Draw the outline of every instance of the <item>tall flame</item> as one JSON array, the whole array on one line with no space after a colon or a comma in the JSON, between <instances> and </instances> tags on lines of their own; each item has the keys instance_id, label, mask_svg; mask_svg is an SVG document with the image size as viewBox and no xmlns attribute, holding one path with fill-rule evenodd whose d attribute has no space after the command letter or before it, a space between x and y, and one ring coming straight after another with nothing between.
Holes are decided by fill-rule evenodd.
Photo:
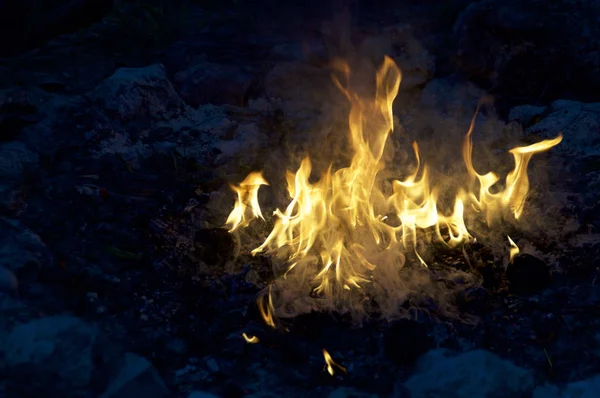
<instances>
[{"instance_id":1,"label":"tall flame","mask_svg":"<svg viewBox=\"0 0 600 398\"><path fill-rule=\"evenodd\" d=\"M266 252L284 259L290 265L286 273L295 273L314 287L313 292L336 298L345 290L358 289L373 279L373 272L379 267L402 268L406 254L413 253L422 265L427 265L418 250L418 239L425 234L453 248L473 238L465 223L465 210L472 208L484 215L489 225L511 213L516 220L521 216L529 187L527 168L533 154L547 150L561 142L562 136L535 144L510 150L516 166L507 176L503 189L492 193L492 188L500 179L493 171L483 175L476 172L472 160L472 133L475 121L474 115L463 145L463 157L469 177L466 186L457 191L451 213L446 214L438 209L439 188L431 185L429 168L422 164L417 143L412 143L417 163L416 171L402 181L392 181L391 193L384 192L383 183L378 177L383 168L382 157L386 142L393 128L392 104L398 92L401 80L401 72L392 59L386 56L376 75L377 87L374 98L362 98L336 80L338 86L350 101L349 133L352 155L350 165L334 171L332 165L314 184L309 181L312 169L311 160L306 156L295 173L288 171L286 177L290 201L286 208L274 211L274 225L268 237L252 254ZM238 200L227 221L230 233L246 226L253 218L262 218L257 196L258 189L267 183L260 173L251 173L240 185L232 187L238 195ZM349 75L351 70L341 62L338 69ZM392 222L387 215L394 215L399 221Z\"/></svg>"}]
</instances>

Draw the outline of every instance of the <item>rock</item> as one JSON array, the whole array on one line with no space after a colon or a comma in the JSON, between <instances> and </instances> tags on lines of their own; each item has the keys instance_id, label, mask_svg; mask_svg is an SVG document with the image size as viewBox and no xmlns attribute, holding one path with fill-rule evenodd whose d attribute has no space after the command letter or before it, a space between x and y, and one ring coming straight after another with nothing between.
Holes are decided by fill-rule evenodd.
<instances>
[{"instance_id":1,"label":"rock","mask_svg":"<svg viewBox=\"0 0 600 398\"><path fill-rule=\"evenodd\" d=\"M509 111L508 120L509 122L514 121L518 122L525 126L529 126L535 121L536 117L540 116L546 111L546 107L542 106L525 105L521 105L513 108Z\"/></svg>"},{"instance_id":2,"label":"rock","mask_svg":"<svg viewBox=\"0 0 600 398\"><path fill-rule=\"evenodd\" d=\"M391 42L392 50L389 54L394 54L393 59L396 61L402 72L402 79L400 91L408 90L417 87L421 86L431 79L435 72L435 58L412 34L412 27L402 24L386 28L384 31L389 37Z\"/></svg>"},{"instance_id":3,"label":"rock","mask_svg":"<svg viewBox=\"0 0 600 398\"><path fill-rule=\"evenodd\" d=\"M548 384L537 387L533 392L532 398L594 398L598 396L598 392L600 389L600 375L595 376L595 377L585 380L569 383L562 390L556 386Z\"/></svg>"},{"instance_id":4,"label":"rock","mask_svg":"<svg viewBox=\"0 0 600 398\"><path fill-rule=\"evenodd\" d=\"M156 370L148 360L135 354L130 353L126 353L122 359L117 375L100 398L126 398L136 396L151 398L164 398L172 396L162 379Z\"/></svg>"},{"instance_id":5,"label":"rock","mask_svg":"<svg viewBox=\"0 0 600 398\"><path fill-rule=\"evenodd\" d=\"M268 138L255 124L247 123L238 126L235 130L232 137L223 140L215 146L220 152L218 158L220 161L231 160L235 160L237 165L253 166L264 167L260 160L264 161L265 157L264 153L266 148L268 148Z\"/></svg>"},{"instance_id":6,"label":"rock","mask_svg":"<svg viewBox=\"0 0 600 398\"><path fill-rule=\"evenodd\" d=\"M0 181L13 180L21 180L24 172L28 169L33 169L38 167L39 159L38 154L30 150L25 143L17 141L0 143Z\"/></svg>"},{"instance_id":7,"label":"rock","mask_svg":"<svg viewBox=\"0 0 600 398\"><path fill-rule=\"evenodd\" d=\"M223 109L210 105L204 105L196 109L192 109L173 119L157 122L149 129L143 131L137 136L131 134L130 130L125 129L105 131L105 130L92 131L88 132L88 139L95 142L91 157L100 158L106 155L117 155L134 169L140 169L141 161L157 155L166 155L172 157L175 152L180 156L195 158L203 161L203 157L214 148L222 143L221 139L231 128L235 124L225 116Z\"/></svg>"},{"instance_id":8,"label":"rock","mask_svg":"<svg viewBox=\"0 0 600 398\"><path fill-rule=\"evenodd\" d=\"M7 292L11 293L17 291L18 287L18 280L13 272L4 267L0 267L0 292Z\"/></svg>"},{"instance_id":9,"label":"rock","mask_svg":"<svg viewBox=\"0 0 600 398\"><path fill-rule=\"evenodd\" d=\"M76 390L86 388L90 382L94 366L92 351L97 332L95 328L74 317L64 316L54 316L34 320L17 325L4 338L0 339L0 349L2 361L13 391L19 391L16 396L45 396L52 394L69 393L72 397Z\"/></svg>"},{"instance_id":10,"label":"rock","mask_svg":"<svg viewBox=\"0 0 600 398\"><path fill-rule=\"evenodd\" d=\"M39 119L39 115L37 115L39 98L32 93L24 90L15 90L13 89L0 91L0 142L13 140L18 137L24 127L36 123Z\"/></svg>"},{"instance_id":11,"label":"rock","mask_svg":"<svg viewBox=\"0 0 600 398\"><path fill-rule=\"evenodd\" d=\"M510 291L515 294L520 295L530 295L541 291L549 286L551 279L551 275L550 270L546 263L540 259L529 254L524 253L516 255L512 263L508 264L506 271L506 276L510 284Z\"/></svg>"},{"instance_id":12,"label":"rock","mask_svg":"<svg viewBox=\"0 0 600 398\"><path fill-rule=\"evenodd\" d=\"M24 179L28 172L36 171L39 167L39 157L37 153L33 151L24 143L20 141L12 141L10 142L0 142L0 211L5 210L10 214L17 213L22 210L19 202L17 198L22 187Z\"/></svg>"},{"instance_id":13,"label":"rock","mask_svg":"<svg viewBox=\"0 0 600 398\"><path fill-rule=\"evenodd\" d=\"M159 63L141 68L119 68L115 73L100 84L89 94L89 98L110 114L125 122L136 120L143 120L147 118L151 120L163 120L172 118L180 115L187 110L187 106L177 93L167 77L164 66Z\"/></svg>"},{"instance_id":14,"label":"rock","mask_svg":"<svg viewBox=\"0 0 600 398\"><path fill-rule=\"evenodd\" d=\"M549 108L545 111L546 115L542 117L540 121L526 129L525 133L531 135L536 135L545 138L553 138L562 133L564 137L563 142L553 149L567 155L596 155L600 154L600 103L584 103L572 101L558 100L552 103Z\"/></svg>"},{"instance_id":15,"label":"rock","mask_svg":"<svg viewBox=\"0 0 600 398\"><path fill-rule=\"evenodd\" d=\"M457 59L458 67L472 78L493 85L501 84L497 89L506 97L551 98L570 93L595 97L600 86L600 53L596 39L600 33L600 26L597 22L600 12L600 3L571 0L561 0L550 2L539 0L484 0L475 2L459 14L454 26L458 42Z\"/></svg>"},{"instance_id":16,"label":"rock","mask_svg":"<svg viewBox=\"0 0 600 398\"><path fill-rule=\"evenodd\" d=\"M533 377L529 371L518 367L512 363L484 350L476 350L458 354L453 354L443 349L428 352L418 363L415 374L406 381L405 386L410 392L412 398L446 397L451 398L471 397L476 398L487 398L504 397L514 395L519 396L533 389Z\"/></svg>"},{"instance_id":17,"label":"rock","mask_svg":"<svg viewBox=\"0 0 600 398\"><path fill-rule=\"evenodd\" d=\"M192 391L188 396L188 398L220 398L210 393L205 392L201 391Z\"/></svg>"},{"instance_id":18,"label":"rock","mask_svg":"<svg viewBox=\"0 0 600 398\"><path fill-rule=\"evenodd\" d=\"M26 276L36 275L40 268L53 265L53 256L38 235L33 232L23 225L20 221L6 218L0 218L0 266L10 270L21 278L21 276Z\"/></svg>"},{"instance_id":19,"label":"rock","mask_svg":"<svg viewBox=\"0 0 600 398\"><path fill-rule=\"evenodd\" d=\"M361 392L351 388L344 387L340 387L332 391L328 396L328 398L375 398L377 395Z\"/></svg>"},{"instance_id":20,"label":"rock","mask_svg":"<svg viewBox=\"0 0 600 398\"><path fill-rule=\"evenodd\" d=\"M469 82L466 82L452 76L450 77L438 78L431 81L424 87L421 96L420 104L423 108L446 114L468 115L472 116L477 107L478 101L485 96L485 92L474 84Z\"/></svg>"},{"instance_id":21,"label":"rock","mask_svg":"<svg viewBox=\"0 0 600 398\"><path fill-rule=\"evenodd\" d=\"M243 106L245 102L248 90L253 82L254 78L252 74L247 72L242 68L238 66L224 65L204 61L200 63L175 74L174 81L175 86L178 92L186 103L194 107L208 103L215 105L228 104L239 106Z\"/></svg>"},{"instance_id":22,"label":"rock","mask_svg":"<svg viewBox=\"0 0 600 398\"><path fill-rule=\"evenodd\" d=\"M333 82L331 71L313 66L303 62L294 61L278 63L265 77L265 91L269 99L281 109L286 117L301 124L299 130L310 128L317 125L329 122L336 116L346 115L349 108L347 100Z\"/></svg>"},{"instance_id":23,"label":"rock","mask_svg":"<svg viewBox=\"0 0 600 398\"><path fill-rule=\"evenodd\" d=\"M546 384L542 386L538 386L533 392L532 398L561 398L560 392L559 388L553 385ZM568 397L571 398L575 398L573 397Z\"/></svg>"}]
</instances>

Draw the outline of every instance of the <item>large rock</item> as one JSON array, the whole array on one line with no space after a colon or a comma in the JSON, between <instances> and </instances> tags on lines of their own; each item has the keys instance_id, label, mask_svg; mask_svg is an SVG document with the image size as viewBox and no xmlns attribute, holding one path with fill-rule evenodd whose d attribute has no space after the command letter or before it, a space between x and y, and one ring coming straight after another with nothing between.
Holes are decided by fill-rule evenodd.
<instances>
[{"instance_id":1,"label":"large rock","mask_svg":"<svg viewBox=\"0 0 600 398\"><path fill-rule=\"evenodd\" d=\"M141 161L156 156L179 156L196 159L202 162L204 156L220 144L226 133L235 127L235 123L227 116L222 108L207 104L193 110L191 109L177 117L167 120L154 122L149 128L136 134L129 129L124 128L112 129L106 129L101 126L97 129L87 132L87 137L91 145L91 156L96 159L105 156L116 156L122 159L133 169L139 169Z\"/></svg>"},{"instance_id":2,"label":"large rock","mask_svg":"<svg viewBox=\"0 0 600 398\"><path fill-rule=\"evenodd\" d=\"M124 122L136 120L163 120L178 116L188 109L167 77L164 66L159 63L141 68L121 68L95 88L89 95L90 99L98 104L101 108L120 120Z\"/></svg>"},{"instance_id":3,"label":"large rock","mask_svg":"<svg viewBox=\"0 0 600 398\"><path fill-rule=\"evenodd\" d=\"M470 118L474 113L477 107L478 102L485 96L485 92L474 84L459 79L453 76L434 79L425 85L421 95L420 102L421 107L427 110L432 110L443 115L462 116L467 116Z\"/></svg>"},{"instance_id":4,"label":"large rock","mask_svg":"<svg viewBox=\"0 0 600 398\"><path fill-rule=\"evenodd\" d=\"M35 275L40 268L52 265L53 261L52 255L44 243L37 234L30 230L19 221L14 219L0 218L0 267L3 267L18 275L31 274Z\"/></svg>"},{"instance_id":5,"label":"large rock","mask_svg":"<svg viewBox=\"0 0 600 398\"><path fill-rule=\"evenodd\" d=\"M174 79L174 84L182 98L190 105L196 107L202 104L210 103L214 105L227 104L242 106L246 99L246 95L254 79L253 75L239 66L224 65L203 61L185 70L176 73Z\"/></svg>"},{"instance_id":6,"label":"large rock","mask_svg":"<svg viewBox=\"0 0 600 398\"><path fill-rule=\"evenodd\" d=\"M156 370L148 360L135 354L127 353L123 356L116 375L106 390L101 396L101 398L125 398L134 397L157 398L169 398L171 394L165 385L162 379Z\"/></svg>"},{"instance_id":7,"label":"large rock","mask_svg":"<svg viewBox=\"0 0 600 398\"><path fill-rule=\"evenodd\" d=\"M431 79L435 72L435 57L416 39L412 33L412 27L402 24L389 27L384 29L384 33L389 37L391 48L389 52L397 63L402 72L401 91L421 86Z\"/></svg>"},{"instance_id":8,"label":"large rock","mask_svg":"<svg viewBox=\"0 0 600 398\"><path fill-rule=\"evenodd\" d=\"M600 163L600 103L586 103L564 100L558 100L543 109L521 106L509 111L510 118L523 123L525 136L532 142L555 137L559 134L563 134L563 141L549 152L548 173L549 177L553 182L551 187L558 192L546 194L544 207L549 208L554 201L562 207L561 214L572 214L578 221L577 225L592 227L597 231L600 226L600 205L598 201L598 193L600 189L600 176L598 172ZM543 219L553 219L547 215Z\"/></svg>"},{"instance_id":9,"label":"large rock","mask_svg":"<svg viewBox=\"0 0 600 398\"><path fill-rule=\"evenodd\" d=\"M564 137L564 141L557 149L573 155L594 156L600 155L600 103L585 103L563 100L556 100L539 116L539 122L532 125L525 130L527 134L551 138L555 137L561 132Z\"/></svg>"},{"instance_id":10,"label":"large rock","mask_svg":"<svg viewBox=\"0 0 600 398\"><path fill-rule=\"evenodd\" d=\"M569 383L562 389L556 386L548 384L538 387L534 390L532 398L596 398L600 389L600 375L595 376L595 377L585 380Z\"/></svg>"},{"instance_id":11,"label":"large rock","mask_svg":"<svg viewBox=\"0 0 600 398\"><path fill-rule=\"evenodd\" d=\"M25 143L17 141L10 141L12 142L0 143L0 181L7 181L5 180L17 181L21 180L25 171L37 168L38 167L39 159L38 154L30 149Z\"/></svg>"},{"instance_id":12,"label":"large rock","mask_svg":"<svg viewBox=\"0 0 600 398\"><path fill-rule=\"evenodd\" d=\"M511 396L519 396L533 389L533 378L530 372L500 358L494 354L483 350L477 350L454 355L445 349L428 352L418 363L415 374L405 382L405 386L410 392L412 398L426 398L435 397L458 398L466 397L479 398L497 398Z\"/></svg>"},{"instance_id":13,"label":"large rock","mask_svg":"<svg viewBox=\"0 0 600 398\"><path fill-rule=\"evenodd\" d=\"M9 381L9 388L15 396L41 396L65 394L69 396L78 396L79 391L87 389L92 377L94 366L93 349L97 334L95 328L76 318L65 316L56 316L37 319L19 325L0 339L0 350L3 366L0 366L0 373L4 374L1 378Z\"/></svg>"},{"instance_id":14,"label":"large rock","mask_svg":"<svg viewBox=\"0 0 600 398\"><path fill-rule=\"evenodd\" d=\"M22 203L19 199L24 178L28 174L38 169L39 165L39 157L37 153L31 149L25 143L18 141L12 141L10 142L0 142L0 211L6 211L9 213L19 213L22 209L21 207Z\"/></svg>"},{"instance_id":15,"label":"large rock","mask_svg":"<svg viewBox=\"0 0 600 398\"><path fill-rule=\"evenodd\" d=\"M547 1L541 0L481 0L467 7L458 17L454 27L458 42L457 65L472 77L492 85L500 84L498 90L507 96L535 99L540 97L555 98L566 93L595 96L600 88L600 50L596 40L600 33L598 19L600 15L600 2L594 1L570 0Z\"/></svg>"}]
</instances>

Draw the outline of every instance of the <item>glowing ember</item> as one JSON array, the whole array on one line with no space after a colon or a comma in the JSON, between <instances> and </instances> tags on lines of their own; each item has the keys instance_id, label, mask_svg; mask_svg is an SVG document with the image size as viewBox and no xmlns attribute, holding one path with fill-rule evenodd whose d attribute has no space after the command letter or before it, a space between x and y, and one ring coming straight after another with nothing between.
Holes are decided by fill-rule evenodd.
<instances>
[{"instance_id":1,"label":"glowing ember","mask_svg":"<svg viewBox=\"0 0 600 398\"><path fill-rule=\"evenodd\" d=\"M334 362L327 350L324 349L322 350L326 364L327 370L332 377L335 373L334 367L337 368L343 372L346 373L346 368Z\"/></svg>"},{"instance_id":2,"label":"glowing ember","mask_svg":"<svg viewBox=\"0 0 600 398\"><path fill-rule=\"evenodd\" d=\"M397 94L401 80L401 72L392 59L386 57L376 76L376 90L374 98L361 97L335 80L337 84L352 104L349 119L349 137L352 153L350 164L335 171L332 166L315 183L311 182L311 160L306 156L295 173L288 171L286 177L290 202L283 210L275 209L273 229L261 245L253 250L253 254L265 252L287 264L282 290L293 288L298 294L287 300L305 305L304 296L319 297L319 303L310 305L345 311L358 311L364 302L373 299L388 312L392 312L408 298L409 284L418 292L425 289L401 271L407 262L405 257L412 256L423 266L427 266L422 248L425 243L439 242L454 248L471 240L472 236L465 223L465 211L471 209L482 216L490 226L508 216L517 219L521 216L529 188L527 166L533 154L550 149L562 141L562 136L528 146L511 149L516 167L506 176L505 184L497 184L500 178L492 172L480 174L475 171L472 160L474 116L464 141L462 154L469 178L456 191L451 212L440 211L438 199L442 188L432 183L428 166L421 164L418 144L412 144L418 165L416 171L402 181L396 180L389 185L379 174L384 168L382 157L387 139L393 128L392 104ZM239 197L227 221L230 233L247 226L252 219L263 218L258 201L258 189L267 183L260 173L252 173L238 186L231 186ZM298 310L274 309L270 290L267 303L264 298L258 300L261 313L268 325L274 326L273 314L293 316ZM364 294L365 284L376 285L377 294ZM349 78L350 68L344 65L340 69Z\"/></svg>"}]
</instances>

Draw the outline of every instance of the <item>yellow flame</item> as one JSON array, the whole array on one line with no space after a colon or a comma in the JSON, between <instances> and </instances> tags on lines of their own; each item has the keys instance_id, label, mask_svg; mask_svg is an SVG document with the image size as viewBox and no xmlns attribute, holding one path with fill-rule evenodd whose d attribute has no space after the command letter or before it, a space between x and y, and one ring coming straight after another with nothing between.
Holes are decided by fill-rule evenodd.
<instances>
[{"instance_id":1,"label":"yellow flame","mask_svg":"<svg viewBox=\"0 0 600 398\"><path fill-rule=\"evenodd\" d=\"M261 185L268 185L267 181L263 178L262 173L258 172L252 172L237 186L230 185L237 194L238 199L233 210L226 221L226 225L230 227L229 232L233 232L240 227L246 227L253 219L260 218L264 220L258 200L258 191Z\"/></svg>"},{"instance_id":2,"label":"yellow flame","mask_svg":"<svg viewBox=\"0 0 600 398\"><path fill-rule=\"evenodd\" d=\"M337 368L343 372L346 373L346 368L334 362L330 355L326 349L322 350L326 364L327 370L332 377L335 373L334 367Z\"/></svg>"},{"instance_id":3,"label":"yellow flame","mask_svg":"<svg viewBox=\"0 0 600 398\"><path fill-rule=\"evenodd\" d=\"M562 136L527 146L510 149L516 167L506 176L504 187L498 188L499 177L495 173L479 174L474 169L472 158L473 145L471 137L475 123L476 111L464 140L462 153L468 176L465 186L457 190L451 212L440 211L438 202L440 187L431 185L429 168L422 164L417 143L412 143L417 165L416 170L403 180L394 180L391 185L391 192L387 191L379 173L384 168L382 157L386 141L393 128L392 104L397 94L401 80L401 72L392 59L387 56L376 74L377 89L373 98L364 98L347 88L337 79L336 83L352 104L349 119L349 140L352 148L350 164L335 171L331 165L315 183L310 181L312 166L310 158L304 158L296 172L287 171L286 178L290 201L286 208L274 211L274 225L269 235L252 253L266 252L284 259L289 266L286 276L292 273L308 278L315 287L312 291L334 298L344 291L361 288L363 284L371 281L372 273L377 267L392 263L401 268L405 253L412 253L424 267L428 266L417 250L417 243L423 236L451 247L459 246L473 239L465 221L465 210L472 209L484 216L490 227L496 221L511 215L516 219L521 216L529 188L527 166L533 154L547 150L561 142ZM267 183L260 173L252 173L238 186L232 187L238 195L238 200L227 221L230 231L246 226L253 219L262 217L257 198L258 189ZM260 312L267 323L273 327L273 305L269 294L269 302L259 301ZM350 68L338 60L337 70L349 77ZM392 222L388 216L393 214L398 221Z\"/></svg>"},{"instance_id":4,"label":"yellow flame","mask_svg":"<svg viewBox=\"0 0 600 398\"><path fill-rule=\"evenodd\" d=\"M519 255L520 250L518 246L516 244L510 237L511 236L507 236L510 246L509 259L510 263L513 263L514 258L518 253Z\"/></svg>"},{"instance_id":5,"label":"yellow flame","mask_svg":"<svg viewBox=\"0 0 600 398\"><path fill-rule=\"evenodd\" d=\"M242 332L242 336L247 343L251 344L255 344L261 341L260 340L257 336L251 336L251 337L244 332L243 334Z\"/></svg>"},{"instance_id":6,"label":"yellow flame","mask_svg":"<svg viewBox=\"0 0 600 398\"><path fill-rule=\"evenodd\" d=\"M271 287L270 285L268 294L268 298L265 299L264 295L260 296L257 300L258 309L263 319L268 326L275 328L275 324L273 316L273 305L271 293Z\"/></svg>"}]
</instances>

